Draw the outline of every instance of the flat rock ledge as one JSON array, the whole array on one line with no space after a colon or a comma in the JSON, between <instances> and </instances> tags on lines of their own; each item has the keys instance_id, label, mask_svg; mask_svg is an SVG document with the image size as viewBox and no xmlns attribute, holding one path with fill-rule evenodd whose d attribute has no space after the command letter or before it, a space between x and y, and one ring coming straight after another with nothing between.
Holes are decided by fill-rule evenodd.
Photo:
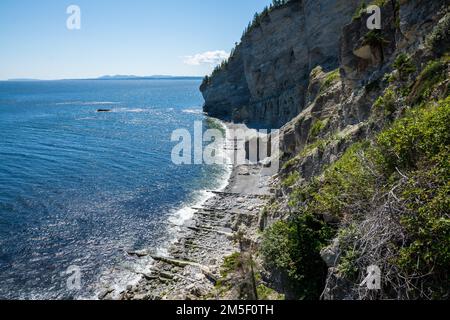
<instances>
[{"instance_id":1,"label":"flat rock ledge","mask_svg":"<svg viewBox=\"0 0 450 320\"><path fill-rule=\"evenodd\" d=\"M234 236L242 226L250 227L258 226L259 214L266 203L270 194L262 188L258 188L258 193L233 192L240 183L241 171L251 172L251 177L259 181L262 166L254 165L249 165L248 168L235 167L231 176L229 185L224 192L213 192L214 196L205 203L201 208L197 208L193 220L183 227L183 231L178 241L170 247L168 256L160 256L152 254L147 251L136 251L128 253L139 258L146 255L150 255L153 261L150 268L151 272L142 275L141 279L136 285L130 285L122 292L116 292L112 289L104 289L97 298L103 300L115 299L124 300L195 300L202 299L211 293L220 276L220 269L224 258L240 250ZM249 178L246 174L246 184ZM251 192L256 190L247 190Z\"/></svg>"}]
</instances>

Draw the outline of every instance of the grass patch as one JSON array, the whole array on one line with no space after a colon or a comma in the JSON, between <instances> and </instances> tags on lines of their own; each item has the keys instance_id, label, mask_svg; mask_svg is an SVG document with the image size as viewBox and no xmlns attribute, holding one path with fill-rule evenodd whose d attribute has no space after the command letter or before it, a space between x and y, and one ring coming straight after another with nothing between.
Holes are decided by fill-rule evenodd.
<instances>
[{"instance_id":1,"label":"grass patch","mask_svg":"<svg viewBox=\"0 0 450 320\"><path fill-rule=\"evenodd\" d=\"M257 291L258 299L264 301L285 300L285 296L266 286L262 284L261 283L258 287L257 285Z\"/></svg>"},{"instance_id":2,"label":"grass patch","mask_svg":"<svg viewBox=\"0 0 450 320\"><path fill-rule=\"evenodd\" d=\"M311 140L315 139L323 130L326 126L327 125L327 121L321 120L317 119L319 120L315 120L313 124L310 129L308 139Z\"/></svg>"},{"instance_id":3,"label":"grass patch","mask_svg":"<svg viewBox=\"0 0 450 320\"><path fill-rule=\"evenodd\" d=\"M367 271L359 264L362 259L379 259L399 273L399 282L406 278L414 282L414 287L409 287L408 296L420 298L444 298L447 292L448 267L450 263L450 121L450 97L437 103L432 102L406 112L404 116L382 132L372 141L357 143L350 147L339 160L325 170L322 176L295 187L290 197L291 216L289 220L277 222L264 233L261 251L267 267L281 271L286 277L299 298L316 298L323 288L326 272L326 267L320 257L320 250L329 244L336 234L334 227L324 222L322 216L331 214L350 224L339 233L341 256L337 268L345 278L355 282ZM356 231L363 218L381 208L390 210L391 206L396 208L395 213L380 218L390 219L389 226L395 218L395 226L401 226L388 241L382 237L378 254L392 254L389 259L372 256L374 252L364 252L367 242L365 235ZM384 293L388 295L395 292L396 288L386 288ZM402 233L401 241L397 241L398 232ZM420 291L421 286L427 288L426 292ZM394 191L395 197L388 197ZM383 234L390 231L382 229Z\"/></svg>"},{"instance_id":4,"label":"grass patch","mask_svg":"<svg viewBox=\"0 0 450 320\"><path fill-rule=\"evenodd\" d=\"M408 76L416 71L416 67L415 66L412 62L410 57L403 53L398 55L393 64L393 66L399 73L399 77L401 81L407 80Z\"/></svg>"},{"instance_id":5,"label":"grass patch","mask_svg":"<svg viewBox=\"0 0 450 320\"><path fill-rule=\"evenodd\" d=\"M321 87L319 91L319 95L320 94L324 92L328 89L334 84L338 81L340 80L340 71L341 70L337 69L327 74L327 75L324 82Z\"/></svg>"},{"instance_id":6,"label":"grass patch","mask_svg":"<svg viewBox=\"0 0 450 320\"><path fill-rule=\"evenodd\" d=\"M371 30L364 36L363 45L369 45L373 47L378 47L382 48L384 45L390 43L384 37L381 32L382 31L377 29L375 30Z\"/></svg>"},{"instance_id":7,"label":"grass patch","mask_svg":"<svg viewBox=\"0 0 450 320\"><path fill-rule=\"evenodd\" d=\"M419 76L416 82L411 91L411 94L408 99L412 104L418 104L428 100L430 97L432 92L436 85L445 80L447 78L448 58L444 58L439 60L435 60L428 63Z\"/></svg>"},{"instance_id":8,"label":"grass patch","mask_svg":"<svg viewBox=\"0 0 450 320\"><path fill-rule=\"evenodd\" d=\"M222 277L227 277L230 273L234 272L243 266L242 265L241 253L237 252L225 258L220 272Z\"/></svg>"},{"instance_id":9,"label":"grass patch","mask_svg":"<svg viewBox=\"0 0 450 320\"><path fill-rule=\"evenodd\" d=\"M284 179L282 183L283 187L287 188L291 187L297 183L298 180L299 182L300 176L299 172L296 171L292 173L285 179Z\"/></svg>"},{"instance_id":10,"label":"grass patch","mask_svg":"<svg viewBox=\"0 0 450 320\"><path fill-rule=\"evenodd\" d=\"M379 114L381 110L381 113L385 116L390 116L395 112L397 108L397 104L396 101L397 97L396 94L392 88L388 88L383 96L378 97L374 104L375 111Z\"/></svg>"}]
</instances>

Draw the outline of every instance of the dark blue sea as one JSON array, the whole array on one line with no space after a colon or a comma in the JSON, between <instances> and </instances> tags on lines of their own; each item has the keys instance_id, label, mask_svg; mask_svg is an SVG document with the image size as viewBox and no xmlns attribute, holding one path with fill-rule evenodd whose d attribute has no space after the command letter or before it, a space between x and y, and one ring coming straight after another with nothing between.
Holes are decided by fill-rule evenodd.
<instances>
[{"instance_id":1,"label":"dark blue sea","mask_svg":"<svg viewBox=\"0 0 450 320\"><path fill-rule=\"evenodd\" d=\"M175 144L170 140L173 130L183 128L193 131L195 121L203 121L205 129L217 124L205 118L201 111L203 100L199 91L200 80L86 80L76 81L0 82L0 299L54 299L93 298L100 288L109 287L119 288L135 280L137 273L145 271L149 261L130 256L127 251L146 249L163 252L181 228L176 226L191 213L189 207L207 198L206 190L221 188L228 168L202 165L178 166L171 163L171 151ZM81 287L74 288L66 285L73 267L79 268L81 277ZM97 109L111 109L109 113L98 113Z\"/></svg>"}]
</instances>

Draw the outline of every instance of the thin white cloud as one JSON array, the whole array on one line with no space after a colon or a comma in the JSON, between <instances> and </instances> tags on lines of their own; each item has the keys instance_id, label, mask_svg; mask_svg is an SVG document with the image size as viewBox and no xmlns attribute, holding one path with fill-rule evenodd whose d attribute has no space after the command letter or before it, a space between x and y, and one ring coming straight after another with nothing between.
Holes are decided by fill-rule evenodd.
<instances>
[{"instance_id":1,"label":"thin white cloud","mask_svg":"<svg viewBox=\"0 0 450 320\"><path fill-rule=\"evenodd\" d=\"M209 51L202 53L196 54L192 56L188 56L184 57L184 63L188 65L196 66L203 65L218 65L224 60L228 58L230 54L225 51L221 50L216 50L218 51Z\"/></svg>"}]
</instances>

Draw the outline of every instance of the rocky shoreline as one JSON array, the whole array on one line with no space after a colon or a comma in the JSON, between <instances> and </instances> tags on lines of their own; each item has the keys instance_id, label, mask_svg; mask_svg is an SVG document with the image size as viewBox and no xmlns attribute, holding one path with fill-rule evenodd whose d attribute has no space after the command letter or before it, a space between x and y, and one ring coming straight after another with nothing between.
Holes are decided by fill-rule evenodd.
<instances>
[{"instance_id":1,"label":"rocky shoreline","mask_svg":"<svg viewBox=\"0 0 450 320\"><path fill-rule=\"evenodd\" d=\"M222 191L211 191L214 195L201 206L197 208L193 218L184 225L177 241L170 246L167 256L161 256L148 251L130 253L138 259L152 257L152 262L150 268L151 272L143 274L141 280L135 284L127 286L126 290L118 293L108 288L99 293L97 298L101 300L117 299L122 300L190 300L212 298L219 298L213 296L213 290L220 277L220 271L224 258L240 250L236 237L238 232L256 232L260 217L260 213L270 196L269 186L270 176L264 174L264 165L256 164L234 166L226 188Z\"/></svg>"}]
</instances>

